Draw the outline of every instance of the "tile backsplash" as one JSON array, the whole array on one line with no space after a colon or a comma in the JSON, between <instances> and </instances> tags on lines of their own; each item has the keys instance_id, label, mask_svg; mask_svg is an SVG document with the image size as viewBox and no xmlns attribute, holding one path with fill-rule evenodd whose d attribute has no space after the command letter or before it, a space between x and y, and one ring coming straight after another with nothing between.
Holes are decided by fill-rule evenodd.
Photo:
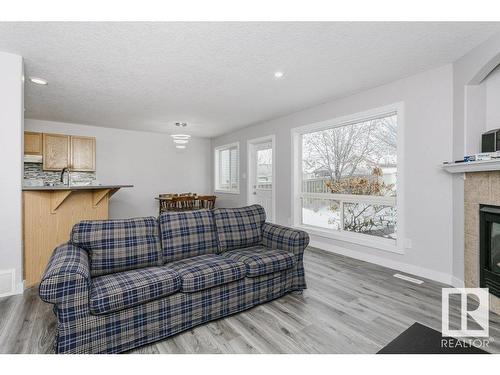
<instances>
[{"instance_id":1,"label":"tile backsplash","mask_svg":"<svg viewBox=\"0 0 500 375\"><path fill-rule=\"evenodd\" d=\"M24 180L37 180L41 181L45 184L54 183L60 183L60 172L56 171L43 171L41 163L24 163ZM96 178L95 172L71 172L71 182L75 184L79 183L84 184L95 182Z\"/></svg>"}]
</instances>

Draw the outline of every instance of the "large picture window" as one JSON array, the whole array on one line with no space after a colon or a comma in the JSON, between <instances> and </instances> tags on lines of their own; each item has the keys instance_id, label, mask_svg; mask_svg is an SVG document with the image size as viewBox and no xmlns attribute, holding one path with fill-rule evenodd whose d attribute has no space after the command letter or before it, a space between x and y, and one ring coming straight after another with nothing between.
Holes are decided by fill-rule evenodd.
<instances>
[{"instance_id":1,"label":"large picture window","mask_svg":"<svg viewBox=\"0 0 500 375\"><path fill-rule=\"evenodd\" d=\"M398 236L397 203L398 181L398 112L392 111L344 122L322 123L320 127L302 128L296 135L298 159L296 191L295 197L296 225L348 238L379 242L394 247Z\"/></svg>"},{"instance_id":2,"label":"large picture window","mask_svg":"<svg viewBox=\"0 0 500 375\"><path fill-rule=\"evenodd\" d=\"M220 192L239 193L239 144L236 143L215 148L215 190Z\"/></svg>"}]
</instances>

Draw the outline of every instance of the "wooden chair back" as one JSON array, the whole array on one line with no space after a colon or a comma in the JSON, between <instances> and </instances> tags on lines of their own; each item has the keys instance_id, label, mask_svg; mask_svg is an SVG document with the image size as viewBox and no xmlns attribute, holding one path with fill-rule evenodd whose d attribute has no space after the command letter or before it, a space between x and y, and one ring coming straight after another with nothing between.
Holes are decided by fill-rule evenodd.
<instances>
[{"instance_id":1,"label":"wooden chair back","mask_svg":"<svg viewBox=\"0 0 500 375\"><path fill-rule=\"evenodd\" d=\"M200 204L200 208L209 209L214 209L215 207L216 196L199 196L198 199Z\"/></svg>"},{"instance_id":2,"label":"wooden chair back","mask_svg":"<svg viewBox=\"0 0 500 375\"><path fill-rule=\"evenodd\" d=\"M175 202L176 210L183 211L190 210L194 210L195 208L195 201L194 197L190 196L181 196L177 197L174 197L173 200Z\"/></svg>"},{"instance_id":3,"label":"wooden chair back","mask_svg":"<svg viewBox=\"0 0 500 375\"><path fill-rule=\"evenodd\" d=\"M174 199L177 194L159 194L159 198L163 198L159 200L159 214L166 211L171 211L175 210L175 204Z\"/></svg>"}]
</instances>

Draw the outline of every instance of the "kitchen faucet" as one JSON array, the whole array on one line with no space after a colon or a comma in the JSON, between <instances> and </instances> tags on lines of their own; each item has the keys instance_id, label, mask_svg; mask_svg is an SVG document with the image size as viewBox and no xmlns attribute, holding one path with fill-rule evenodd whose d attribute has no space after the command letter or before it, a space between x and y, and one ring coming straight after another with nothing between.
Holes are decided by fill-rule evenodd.
<instances>
[{"instance_id":1,"label":"kitchen faucet","mask_svg":"<svg viewBox=\"0 0 500 375\"><path fill-rule=\"evenodd\" d=\"M69 187L71 179L70 173L70 169L69 171L68 167L64 167L61 171L60 180L61 183L64 183L64 178L63 180L64 174L64 172L67 172L68 177L67 184Z\"/></svg>"}]
</instances>

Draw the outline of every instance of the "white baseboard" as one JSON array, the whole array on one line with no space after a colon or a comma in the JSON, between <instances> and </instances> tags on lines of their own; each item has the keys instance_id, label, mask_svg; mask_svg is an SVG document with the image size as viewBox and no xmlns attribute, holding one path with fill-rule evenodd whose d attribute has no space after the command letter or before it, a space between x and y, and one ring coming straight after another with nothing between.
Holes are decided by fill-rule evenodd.
<instances>
[{"instance_id":1,"label":"white baseboard","mask_svg":"<svg viewBox=\"0 0 500 375\"><path fill-rule=\"evenodd\" d=\"M454 276L453 275L451 285L456 288L464 288L465 286L465 285L464 281Z\"/></svg>"},{"instance_id":2,"label":"white baseboard","mask_svg":"<svg viewBox=\"0 0 500 375\"><path fill-rule=\"evenodd\" d=\"M24 281L21 282L16 285L15 292L14 294L23 294L25 289Z\"/></svg>"},{"instance_id":3,"label":"white baseboard","mask_svg":"<svg viewBox=\"0 0 500 375\"><path fill-rule=\"evenodd\" d=\"M6 270L0 270L0 297L5 297L18 294L22 294L24 291L24 283L22 282L17 284L15 283L16 275L15 269L8 269Z\"/></svg>"},{"instance_id":4,"label":"white baseboard","mask_svg":"<svg viewBox=\"0 0 500 375\"><path fill-rule=\"evenodd\" d=\"M309 245L323 250L335 253L364 261L375 264L395 270L403 272L435 281L448 285L454 285L454 282L459 282L460 280L451 275L430 269L388 259L360 252L321 242L311 239Z\"/></svg>"}]
</instances>

